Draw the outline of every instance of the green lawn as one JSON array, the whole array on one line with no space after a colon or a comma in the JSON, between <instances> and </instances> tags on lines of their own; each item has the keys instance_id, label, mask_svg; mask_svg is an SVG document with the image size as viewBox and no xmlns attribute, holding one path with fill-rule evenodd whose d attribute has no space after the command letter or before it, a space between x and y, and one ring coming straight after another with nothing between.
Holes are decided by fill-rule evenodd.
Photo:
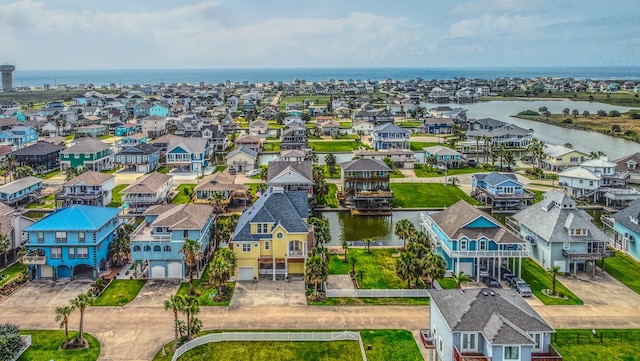
<instances>
[{"instance_id":1,"label":"green lawn","mask_svg":"<svg viewBox=\"0 0 640 361\"><path fill-rule=\"evenodd\" d=\"M173 204L186 204L191 202L191 197L193 193L193 189L195 188L196 184L182 184L177 187L177 194L173 200L170 202Z\"/></svg>"},{"instance_id":2,"label":"green lawn","mask_svg":"<svg viewBox=\"0 0 640 361\"><path fill-rule=\"evenodd\" d=\"M563 285L560 280L562 276L556 276L556 292L559 294L563 294L568 298L565 300L546 296L542 291L544 289L552 289L552 276L544 269L532 260L528 258L524 258L522 265L522 277L529 285L534 295L542 302L547 305L582 305L583 301L576 296Z\"/></svg>"},{"instance_id":3,"label":"green lawn","mask_svg":"<svg viewBox=\"0 0 640 361\"><path fill-rule=\"evenodd\" d=\"M11 280L14 277L21 273L24 268L24 264L23 266L20 262L15 262L15 263L0 272L1 277L0 278L0 287Z\"/></svg>"},{"instance_id":4,"label":"green lawn","mask_svg":"<svg viewBox=\"0 0 640 361\"><path fill-rule=\"evenodd\" d=\"M421 178L438 177L445 177L445 172L437 169L437 168L428 166L423 164L417 164L413 167L417 177ZM466 168L452 168L447 170L447 176L454 176L462 174L479 173L487 173L483 170L476 168L468 167Z\"/></svg>"},{"instance_id":5,"label":"green lawn","mask_svg":"<svg viewBox=\"0 0 640 361\"><path fill-rule=\"evenodd\" d=\"M228 301L222 302L217 302L212 299L217 290L213 285L209 283L209 269L207 266L203 271L201 277L193 280L193 286L198 296L197 297L201 306L228 306L234 290L235 284L234 282L229 282L228 285L231 289L231 295ZM181 295L186 297L189 289L189 282L183 282L180 286L176 294Z\"/></svg>"},{"instance_id":6,"label":"green lawn","mask_svg":"<svg viewBox=\"0 0 640 361\"><path fill-rule=\"evenodd\" d=\"M627 254L616 250L615 257L607 258L605 260L605 271L622 283L640 295L640 263Z\"/></svg>"},{"instance_id":7,"label":"green lawn","mask_svg":"<svg viewBox=\"0 0 640 361\"><path fill-rule=\"evenodd\" d=\"M280 149L281 143L282 142L264 142L263 145L262 150L266 152L280 152L281 148Z\"/></svg>"},{"instance_id":8,"label":"green lawn","mask_svg":"<svg viewBox=\"0 0 640 361\"><path fill-rule=\"evenodd\" d=\"M160 167L156 169L157 172L163 174L167 174L168 169L167 168L167 167L163 165L163 166Z\"/></svg>"},{"instance_id":9,"label":"green lawn","mask_svg":"<svg viewBox=\"0 0 640 361\"><path fill-rule=\"evenodd\" d=\"M404 175L398 170L393 170L390 174L390 178L404 178Z\"/></svg>"},{"instance_id":10,"label":"green lawn","mask_svg":"<svg viewBox=\"0 0 640 361\"><path fill-rule=\"evenodd\" d=\"M436 142L417 142L411 141L410 144L410 149L414 151L419 151L423 150L424 147L428 147L438 145L438 143Z\"/></svg>"},{"instance_id":11,"label":"green lawn","mask_svg":"<svg viewBox=\"0 0 640 361\"><path fill-rule=\"evenodd\" d=\"M338 206L337 193L337 185L333 184L327 184L328 188L328 193L322 200L322 204L324 204L332 208L337 208Z\"/></svg>"},{"instance_id":12,"label":"green lawn","mask_svg":"<svg viewBox=\"0 0 640 361\"><path fill-rule=\"evenodd\" d=\"M57 169L48 172L41 176L41 178L45 179L49 179L61 173L59 169Z\"/></svg>"},{"instance_id":13,"label":"green lawn","mask_svg":"<svg viewBox=\"0 0 640 361\"><path fill-rule=\"evenodd\" d=\"M64 330L21 330L20 333L26 335L31 335L32 339L32 344L21 356L18 360L23 361L63 360L68 361L88 361L97 360L100 354L100 344L96 338L85 332L84 336L89 343L89 348L84 350L64 350L59 347L65 340ZM70 337L77 337L77 332L70 330ZM77 325L69 325L73 327L77 327Z\"/></svg>"},{"instance_id":14,"label":"green lawn","mask_svg":"<svg viewBox=\"0 0 640 361\"><path fill-rule=\"evenodd\" d=\"M129 184L122 184L114 187L112 191L112 201L109 205L109 207L120 207L122 204L122 198L121 191L125 188L129 186Z\"/></svg>"},{"instance_id":15,"label":"green lawn","mask_svg":"<svg viewBox=\"0 0 640 361\"><path fill-rule=\"evenodd\" d=\"M118 170L115 168L113 168L111 169L99 171L102 173L107 174L113 174Z\"/></svg>"},{"instance_id":16,"label":"green lawn","mask_svg":"<svg viewBox=\"0 0 640 361\"><path fill-rule=\"evenodd\" d=\"M147 280L113 280L109 285L95 301L94 306L122 306L134 300L137 295L145 284Z\"/></svg>"},{"instance_id":17,"label":"green lawn","mask_svg":"<svg viewBox=\"0 0 640 361\"><path fill-rule=\"evenodd\" d=\"M448 186L438 183L390 183L390 187L393 192L395 198L393 202L394 207L413 208L429 208L448 207L462 199L472 204L477 204L477 202L471 198L459 188L456 186Z\"/></svg>"},{"instance_id":18,"label":"green lawn","mask_svg":"<svg viewBox=\"0 0 640 361\"><path fill-rule=\"evenodd\" d=\"M640 361L640 329L596 329L597 335L593 337L591 329L560 329L556 331L556 335L552 335L552 344L563 357L563 361L576 361L597 360ZM600 335L602 335L602 344L600 341Z\"/></svg>"},{"instance_id":19,"label":"green lawn","mask_svg":"<svg viewBox=\"0 0 640 361\"><path fill-rule=\"evenodd\" d=\"M368 361L383 361L392 360L414 361L423 360L422 355L411 332L406 330L363 330L360 331ZM372 345L371 350L367 350L367 345Z\"/></svg>"},{"instance_id":20,"label":"green lawn","mask_svg":"<svg viewBox=\"0 0 640 361\"><path fill-rule=\"evenodd\" d=\"M29 204L24 207L27 209L53 209L55 206L55 194L50 194L42 199L42 204L39 203Z\"/></svg>"},{"instance_id":21,"label":"green lawn","mask_svg":"<svg viewBox=\"0 0 640 361\"><path fill-rule=\"evenodd\" d=\"M329 167L326 165L322 165L325 179L340 179L341 169L340 165L338 163L335 167L335 172L331 175L329 172Z\"/></svg>"},{"instance_id":22,"label":"green lawn","mask_svg":"<svg viewBox=\"0 0 640 361\"><path fill-rule=\"evenodd\" d=\"M385 297L375 298L368 298L360 297L358 298L326 298L322 301L314 302L309 301L307 305L314 306L351 306L364 305L385 306L389 305L412 306L424 306L429 305L429 298L422 298L418 297L414 298L410 297L402 298Z\"/></svg>"},{"instance_id":23,"label":"green lawn","mask_svg":"<svg viewBox=\"0 0 640 361\"><path fill-rule=\"evenodd\" d=\"M312 147L315 152L347 152L351 151L356 150L361 146L367 149L371 148L367 145L359 142L346 140L338 140L336 141L309 141L308 143L310 147Z\"/></svg>"},{"instance_id":24,"label":"green lawn","mask_svg":"<svg viewBox=\"0 0 640 361\"><path fill-rule=\"evenodd\" d=\"M447 278L439 279L438 282L443 289L455 289L456 287L456 281L452 278L451 277Z\"/></svg>"},{"instance_id":25,"label":"green lawn","mask_svg":"<svg viewBox=\"0 0 640 361\"><path fill-rule=\"evenodd\" d=\"M363 289L399 289L406 288L406 282L402 281L395 273L396 256L399 252L395 249L372 249L370 254L366 254L366 249L359 249L353 248L348 250L348 259L355 257L357 260L355 267L356 273L364 269L363 284ZM329 274L348 274L352 268L351 262L343 262L344 253L330 256Z\"/></svg>"}]
</instances>

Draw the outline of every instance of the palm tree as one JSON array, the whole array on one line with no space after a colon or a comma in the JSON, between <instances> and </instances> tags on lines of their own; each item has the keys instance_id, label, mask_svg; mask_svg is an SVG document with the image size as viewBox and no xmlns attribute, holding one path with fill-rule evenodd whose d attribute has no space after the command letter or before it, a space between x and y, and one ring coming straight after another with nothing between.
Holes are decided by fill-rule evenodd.
<instances>
[{"instance_id":1,"label":"palm tree","mask_svg":"<svg viewBox=\"0 0 640 361\"><path fill-rule=\"evenodd\" d=\"M479 142L482 137L478 135L474 136L474 138L476 142L476 162L478 161L479 155Z\"/></svg>"},{"instance_id":2,"label":"palm tree","mask_svg":"<svg viewBox=\"0 0 640 361\"><path fill-rule=\"evenodd\" d=\"M10 181L14 180L13 179L13 172L14 172L17 165L17 161L14 155L10 155L6 157L4 162L7 168L8 173L9 171Z\"/></svg>"},{"instance_id":3,"label":"palm tree","mask_svg":"<svg viewBox=\"0 0 640 361\"><path fill-rule=\"evenodd\" d=\"M556 276L561 274L560 267L558 266L554 266L547 270L552 276L552 294L555 295L556 295Z\"/></svg>"},{"instance_id":4,"label":"palm tree","mask_svg":"<svg viewBox=\"0 0 640 361\"><path fill-rule=\"evenodd\" d=\"M428 249L431 249L431 242L428 235L425 233L419 230L414 230L408 238L409 242L414 242L418 243L422 245Z\"/></svg>"},{"instance_id":5,"label":"palm tree","mask_svg":"<svg viewBox=\"0 0 640 361\"><path fill-rule=\"evenodd\" d=\"M215 213L224 213L224 208L222 207L222 203L227 200L227 198L224 194L223 192L214 192L210 194L209 200L214 208Z\"/></svg>"},{"instance_id":6,"label":"palm tree","mask_svg":"<svg viewBox=\"0 0 640 361\"><path fill-rule=\"evenodd\" d=\"M235 254L230 249L219 249L211 263L210 276L210 282L216 285L218 294L222 294L224 287L231 277L234 271L236 264Z\"/></svg>"},{"instance_id":7,"label":"palm tree","mask_svg":"<svg viewBox=\"0 0 640 361\"><path fill-rule=\"evenodd\" d=\"M41 175L45 173L44 172L46 169L47 168L43 165L38 165L40 166L37 166L38 173Z\"/></svg>"},{"instance_id":8,"label":"palm tree","mask_svg":"<svg viewBox=\"0 0 640 361\"><path fill-rule=\"evenodd\" d=\"M366 243L367 247L367 254L370 254L371 253L370 248L371 242L372 244L372 239L370 238L365 238L364 241Z\"/></svg>"},{"instance_id":9,"label":"palm tree","mask_svg":"<svg viewBox=\"0 0 640 361\"><path fill-rule=\"evenodd\" d=\"M396 262L396 273L402 280L407 282L407 289L411 289L411 280L418 275L420 270L420 266L414 254L409 252L405 252L400 256Z\"/></svg>"},{"instance_id":10,"label":"palm tree","mask_svg":"<svg viewBox=\"0 0 640 361\"><path fill-rule=\"evenodd\" d=\"M427 277L433 281L434 280L440 279L445 276L446 270L446 264L443 258L434 252L429 252L423 259L423 274Z\"/></svg>"},{"instance_id":11,"label":"palm tree","mask_svg":"<svg viewBox=\"0 0 640 361\"><path fill-rule=\"evenodd\" d=\"M430 155L425 158L425 162L428 166L429 164L430 171L433 171L433 167L436 163L437 165L437 159L435 155Z\"/></svg>"},{"instance_id":12,"label":"palm tree","mask_svg":"<svg viewBox=\"0 0 640 361\"><path fill-rule=\"evenodd\" d=\"M352 266L352 270L351 272L355 277L355 265L357 262L357 258L354 256L353 256L349 258L349 262L350 262Z\"/></svg>"},{"instance_id":13,"label":"palm tree","mask_svg":"<svg viewBox=\"0 0 640 361\"><path fill-rule=\"evenodd\" d=\"M176 294L171 296L169 300L164 300L164 309L172 311L174 315L174 340L175 338L174 346L174 350L177 346L178 342L178 312L182 311L186 303L186 301L184 297L180 295Z\"/></svg>"},{"instance_id":14,"label":"palm tree","mask_svg":"<svg viewBox=\"0 0 640 361\"><path fill-rule=\"evenodd\" d=\"M512 167L516 165L516 164L515 158L512 152L506 152L505 156L504 157L504 161L507 168L507 171L511 172L512 171Z\"/></svg>"},{"instance_id":15,"label":"palm tree","mask_svg":"<svg viewBox=\"0 0 640 361\"><path fill-rule=\"evenodd\" d=\"M194 297L186 297L185 302L182 312L186 314L187 318L187 341L191 340L192 330L193 316L200 312L200 307L198 299Z\"/></svg>"},{"instance_id":16,"label":"palm tree","mask_svg":"<svg viewBox=\"0 0 640 361\"><path fill-rule=\"evenodd\" d=\"M0 235L0 254L4 254L4 259L3 266L7 266L7 252L10 246L11 246L11 242L5 235L1 234Z\"/></svg>"},{"instance_id":17,"label":"palm tree","mask_svg":"<svg viewBox=\"0 0 640 361\"><path fill-rule=\"evenodd\" d=\"M403 242L403 249L407 248L406 247L406 240L411 234L415 229L414 225L407 219L403 219L401 220L395 224L394 230L394 234L399 237L402 238Z\"/></svg>"},{"instance_id":18,"label":"palm tree","mask_svg":"<svg viewBox=\"0 0 640 361\"><path fill-rule=\"evenodd\" d=\"M344 251L344 257L343 261L344 263L348 263L348 258L347 260L348 252L348 241L345 239L343 239L342 242L342 247Z\"/></svg>"},{"instance_id":19,"label":"palm tree","mask_svg":"<svg viewBox=\"0 0 640 361\"><path fill-rule=\"evenodd\" d=\"M79 331L78 340L79 344L83 347L88 344L83 336L84 330L84 313L87 307L93 304L95 298L91 291L87 291L86 293L81 293L71 300L71 307L80 311Z\"/></svg>"},{"instance_id":20,"label":"palm tree","mask_svg":"<svg viewBox=\"0 0 640 361\"><path fill-rule=\"evenodd\" d=\"M500 144L498 151L500 159L500 171L503 171L503 160L506 153L506 148L504 144Z\"/></svg>"},{"instance_id":21,"label":"palm tree","mask_svg":"<svg viewBox=\"0 0 640 361\"><path fill-rule=\"evenodd\" d=\"M69 336L68 327L69 317L74 310L73 306L67 305L68 306L56 307L56 314L55 321L60 323L60 328L64 327L65 331L65 344L69 344Z\"/></svg>"},{"instance_id":22,"label":"palm tree","mask_svg":"<svg viewBox=\"0 0 640 361\"><path fill-rule=\"evenodd\" d=\"M305 282L309 283L314 285L314 289L315 295L317 298L318 288L318 284L325 281L327 279L328 271L328 265L323 259L321 255L316 254L308 259L305 268L305 272L304 276Z\"/></svg>"},{"instance_id":23,"label":"palm tree","mask_svg":"<svg viewBox=\"0 0 640 361\"><path fill-rule=\"evenodd\" d=\"M455 274L452 275L453 279L454 279L456 284L456 288L458 289L462 288L462 284L465 283L471 282L472 280L471 276L470 276L466 274L462 271L460 271L457 275Z\"/></svg>"},{"instance_id":24,"label":"palm tree","mask_svg":"<svg viewBox=\"0 0 640 361\"><path fill-rule=\"evenodd\" d=\"M201 246L198 240L185 238L184 243L179 251L184 255L184 260L185 264L189 267L189 282L190 286L189 290L189 294L194 294L193 283L193 267L197 265L199 261L202 256Z\"/></svg>"}]
</instances>

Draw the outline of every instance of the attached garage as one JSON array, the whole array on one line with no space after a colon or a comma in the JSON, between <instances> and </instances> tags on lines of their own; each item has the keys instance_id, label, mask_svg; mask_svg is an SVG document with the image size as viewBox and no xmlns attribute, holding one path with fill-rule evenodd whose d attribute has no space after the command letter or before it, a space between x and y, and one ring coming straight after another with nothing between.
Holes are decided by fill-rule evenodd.
<instances>
[{"instance_id":1,"label":"attached garage","mask_svg":"<svg viewBox=\"0 0 640 361\"><path fill-rule=\"evenodd\" d=\"M459 265L458 272L462 271L463 272L467 275L475 275L476 273L473 266L473 262L460 262Z\"/></svg>"},{"instance_id":2,"label":"attached garage","mask_svg":"<svg viewBox=\"0 0 640 361\"><path fill-rule=\"evenodd\" d=\"M58 266L57 270L58 272L58 278L70 278L71 276L71 271L69 267L67 266Z\"/></svg>"},{"instance_id":3,"label":"attached garage","mask_svg":"<svg viewBox=\"0 0 640 361\"><path fill-rule=\"evenodd\" d=\"M563 272L568 272L569 270L567 268L566 260L554 260L554 266L558 266L560 271Z\"/></svg>"},{"instance_id":4,"label":"attached garage","mask_svg":"<svg viewBox=\"0 0 640 361\"><path fill-rule=\"evenodd\" d=\"M173 262L168 264L168 278L181 279L183 278L182 265L181 263L177 262Z\"/></svg>"},{"instance_id":5,"label":"attached garage","mask_svg":"<svg viewBox=\"0 0 640 361\"><path fill-rule=\"evenodd\" d=\"M46 265L41 265L40 268L40 277L43 278L53 278L53 267Z\"/></svg>"},{"instance_id":6,"label":"attached garage","mask_svg":"<svg viewBox=\"0 0 640 361\"><path fill-rule=\"evenodd\" d=\"M137 165L137 169L136 171L140 173L147 173L149 170L149 166L147 164L143 164L141 165Z\"/></svg>"},{"instance_id":7,"label":"attached garage","mask_svg":"<svg viewBox=\"0 0 640 361\"><path fill-rule=\"evenodd\" d=\"M254 267L238 267L238 280L241 281L252 281L254 278Z\"/></svg>"},{"instance_id":8,"label":"attached garage","mask_svg":"<svg viewBox=\"0 0 640 361\"><path fill-rule=\"evenodd\" d=\"M166 278L165 272L165 268L163 266L159 265L156 265L151 267L151 273L150 278L153 279L162 279Z\"/></svg>"}]
</instances>

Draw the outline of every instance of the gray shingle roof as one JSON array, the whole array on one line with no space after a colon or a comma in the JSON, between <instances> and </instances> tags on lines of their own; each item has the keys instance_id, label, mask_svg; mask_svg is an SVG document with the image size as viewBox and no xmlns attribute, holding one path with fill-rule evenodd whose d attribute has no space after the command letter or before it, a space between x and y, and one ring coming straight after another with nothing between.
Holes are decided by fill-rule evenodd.
<instances>
[{"instance_id":1,"label":"gray shingle roof","mask_svg":"<svg viewBox=\"0 0 640 361\"><path fill-rule=\"evenodd\" d=\"M267 185L275 178L280 175L285 171L292 171L308 180L312 183L313 179L312 162L310 161L271 161L268 163L267 178Z\"/></svg>"},{"instance_id":2,"label":"gray shingle roof","mask_svg":"<svg viewBox=\"0 0 640 361\"><path fill-rule=\"evenodd\" d=\"M375 159L364 158L360 158L350 161L344 162L340 164L344 172L345 171L392 171L383 161Z\"/></svg>"},{"instance_id":3,"label":"gray shingle roof","mask_svg":"<svg viewBox=\"0 0 640 361\"><path fill-rule=\"evenodd\" d=\"M440 312L452 331L457 332L482 331L490 343L496 345L534 344L533 339L526 333L531 332L554 332L553 328L525 301L512 289L490 289L476 288L478 289L430 290L431 301Z\"/></svg>"},{"instance_id":4,"label":"gray shingle roof","mask_svg":"<svg viewBox=\"0 0 640 361\"><path fill-rule=\"evenodd\" d=\"M120 152L116 155L127 155L125 154L134 155L150 155L154 153L159 152L157 147L156 149L156 147L146 143L140 143L133 146L125 148Z\"/></svg>"},{"instance_id":5,"label":"gray shingle roof","mask_svg":"<svg viewBox=\"0 0 640 361\"><path fill-rule=\"evenodd\" d=\"M517 178L515 174L511 173L506 173L502 174L497 172L492 172L490 173L484 173L474 174L475 179L478 181L483 181L490 185L494 186L500 183L510 180L520 183Z\"/></svg>"},{"instance_id":6,"label":"gray shingle roof","mask_svg":"<svg viewBox=\"0 0 640 361\"><path fill-rule=\"evenodd\" d=\"M431 218L450 239L459 239L463 236L473 240L483 237L494 240L497 244L521 244L525 242L509 231L496 220L492 217L466 202L461 200L443 211L430 215ZM496 227L464 227L479 217L483 217L496 225Z\"/></svg>"},{"instance_id":7,"label":"gray shingle roof","mask_svg":"<svg viewBox=\"0 0 640 361\"><path fill-rule=\"evenodd\" d=\"M143 215L159 215L152 223L150 227L168 227L172 230L177 230L194 229L199 230L203 228L206 224L213 211L213 207L209 205L199 204L184 204L176 205L171 204L167 205L156 205L149 208Z\"/></svg>"},{"instance_id":8,"label":"gray shingle roof","mask_svg":"<svg viewBox=\"0 0 640 361\"><path fill-rule=\"evenodd\" d=\"M621 224L636 233L640 234L640 225L632 222L630 218L638 219L640 212L640 199L637 199L631 202L630 202L628 206L622 210L616 213L613 217L616 222Z\"/></svg>"},{"instance_id":9,"label":"gray shingle roof","mask_svg":"<svg viewBox=\"0 0 640 361\"><path fill-rule=\"evenodd\" d=\"M153 172L138 179L133 183L121 191L121 193L152 193L158 190L158 188L164 184L168 181L173 178L173 176L156 172Z\"/></svg>"},{"instance_id":10,"label":"gray shingle roof","mask_svg":"<svg viewBox=\"0 0 640 361\"><path fill-rule=\"evenodd\" d=\"M59 153L64 154L89 153L95 153L106 150L106 149L110 149L111 146L98 140L91 138L84 138L77 141L75 145Z\"/></svg>"},{"instance_id":11,"label":"gray shingle roof","mask_svg":"<svg viewBox=\"0 0 640 361\"><path fill-rule=\"evenodd\" d=\"M272 188L255 202L255 204L244 212L240 217L232 238L234 242L255 241L265 237L262 235L251 235L250 223L273 223L277 226L280 225L289 232L298 233L308 232L309 228L304 219L308 218L309 210L307 192L282 192L276 191Z\"/></svg>"},{"instance_id":12,"label":"gray shingle roof","mask_svg":"<svg viewBox=\"0 0 640 361\"><path fill-rule=\"evenodd\" d=\"M59 152L67 148L64 146L50 143L43 141L38 141L37 143L21 149L15 151L11 153L14 155L22 155L26 156L37 155L41 155Z\"/></svg>"},{"instance_id":13,"label":"gray shingle roof","mask_svg":"<svg viewBox=\"0 0 640 361\"><path fill-rule=\"evenodd\" d=\"M97 172L89 170L69 180L62 184L62 186L69 186L73 185L77 183L81 183L88 186L98 186L103 184L110 180L115 178L114 175Z\"/></svg>"},{"instance_id":14,"label":"gray shingle roof","mask_svg":"<svg viewBox=\"0 0 640 361\"><path fill-rule=\"evenodd\" d=\"M592 217L582 209L575 208L575 202L562 192L554 189L547 192L544 200L525 209L519 212L513 216L520 224L533 232L546 241L553 242L578 242L607 241L608 237L596 226L591 221ZM570 236L568 229L587 229L589 233L585 236Z\"/></svg>"},{"instance_id":15,"label":"gray shingle roof","mask_svg":"<svg viewBox=\"0 0 640 361\"><path fill-rule=\"evenodd\" d=\"M42 182L43 180L40 178L29 176L28 177L22 178L6 184L1 186L0 187L0 193L11 194L27 188Z\"/></svg>"},{"instance_id":16,"label":"gray shingle roof","mask_svg":"<svg viewBox=\"0 0 640 361\"><path fill-rule=\"evenodd\" d=\"M207 139L197 138L192 138L176 137L174 138L170 138L168 143L167 152L178 146L195 154L204 153L206 149L207 143Z\"/></svg>"},{"instance_id":17,"label":"gray shingle roof","mask_svg":"<svg viewBox=\"0 0 640 361\"><path fill-rule=\"evenodd\" d=\"M229 158L239 153L244 153L253 158L257 158L258 152L255 151L249 148L242 146L240 146L240 147L233 150L234 151L229 152L225 158Z\"/></svg>"}]
</instances>

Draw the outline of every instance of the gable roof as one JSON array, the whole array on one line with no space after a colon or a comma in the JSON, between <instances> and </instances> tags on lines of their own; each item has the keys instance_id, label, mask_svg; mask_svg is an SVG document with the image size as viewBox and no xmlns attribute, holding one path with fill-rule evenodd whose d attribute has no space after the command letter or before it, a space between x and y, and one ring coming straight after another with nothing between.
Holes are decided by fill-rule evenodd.
<instances>
[{"instance_id":1,"label":"gable roof","mask_svg":"<svg viewBox=\"0 0 640 361\"><path fill-rule=\"evenodd\" d=\"M340 164L343 171L392 171L383 161L375 159L365 158L360 158L350 161L344 162Z\"/></svg>"},{"instance_id":2,"label":"gable roof","mask_svg":"<svg viewBox=\"0 0 640 361\"><path fill-rule=\"evenodd\" d=\"M102 207L82 205L71 205L48 215L24 230L29 231L83 231L97 231L118 214L120 210L116 208Z\"/></svg>"},{"instance_id":3,"label":"gable roof","mask_svg":"<svg viewBox=\"0 0 640 361\"><path fill-rule=\"evenodd\" d=\"M152 155L151 154L159 152L158 148L152 145L145 143L140 143L126 148L119 152L118 155L123 154L148 155Z\"/></svg>"},{"instance_id":4,"label":"gable roof","mask_svg":"<svg viewBox=\"0 0 640 361\"><path fill-rule=\"evenodd\" d=\"M374 133L400 133L407 134L411 133L408 130L404 129L393 123L385 123L383 124L375 127L374 129Z\"/></svg>"},{"instance_id":5,"label":"gable roof","mask_svg":"<svg viewBox=\"0 0 640 361\"><path fill-rule=\"evenodd\" d=\"M529 336L527 332L552 332L556 331L515 291L510 289L497 289L475 288L476 289L452 290L431 290L430 293L433 306L439 310L452 332L461 332L482 331L491 345L505 345L524 344L531 345L535 344L534 340Z\"/></svg>"},{"instance_id":6,"label":"gable roof","mask_svg":"<svg viewBox=\"0 0 640 361\"><path fill-rule=\"evenodd\" d=\"M631 221L631 218L638 219L640 215L640 198L629 203L627 207L619 211L613 215L615 222L621 224L635 233L640 234L640 225L636 223Z\"/></svg>"},{"instance_id":7,"label":"gable roof","mask_svg":"<svg viewBox=\"0 0 640 361\"><path fill-rule=\"evenodd\" d=\"M43 179L31 176L26 177L22 178L0 186L0 193L11 194L23 190L39 183L43 183Z\"/></svg>"},{"instance_id":8,"label":"gable roof","mask_svg":"<svg viewBox=\"0 0 640 361\"><path fill-rule=\"evenodd\" d=\"M305 233L309 231L309 227L304 219L308 218L309 214L308 197L307 192L286 192L274 190L274 188L270 188L267 192L255 202L253 206L248 209L240 216L235 230L232 236L233 242L242 241L254 241L264 237L264 235L251 235L250 223L272 223L276 226L282 226L287 232L300 233Z\"/></svg>"},{"instance_id":9,"label":"gable roof","mask_svg":"<svg viewBox=\"0 0 640 361\"><path fill-rule=\"evenodd\" d=\"M473 177L478 181L483 181L491 186L495 186L501 183L508 181L512 181L522 185L522 183L518 180L516 175L512 173L505 173L491 172L489 173L482 173L474 174Z\"/></svg>"},{"instance_id":10,"label":"gable roof","mask_svg":"<svg viewBox=\"0 0 640 361\"><path fill-rule=\"evenodd\" d=\"M574 152L582 154L587 157L587 154L583 153L571 148L566 147L562 145L555 145L545 144L543 148L544 152L550 157L555 158Z\"/></svg>"},{"instance_id":11,"label":"gable roof","mask_svg":"<svg viewBox=\"0 0 640 361\"><path fill-rule=\"evenodd\" d=\"M636 173L640 172L640 158L640 152L635 152L637 153L630 154L614 160L611 162L616 163L615 171L620 172L631 172ZM632 162L636 164L636 168L632 170L627 167L627 162Z\"/></svg>"},{"instance_id":12,"label":"gable roof","mask_svg":"<svg viewBox=\"0 0 640 361\"><path fill-rule=\"evenodd\" d=\"M50 143L43 141L39 141L34 144L12 152L13 155L27 156L49 154L59 152L67 148L64 146Z\"/></svg>"},{"instance_id":13,"label":"gable roof","mask_svg":"<svg viewBox=\"0 0 640 361\"><path fill-rule=\"evenodd\" d=\"M151 173L143 176L138 179L133 183L128 186L121 191L121 193L152 193L158 190L158 188L173 178L173 176L156 172Z\"/></svg>"},{"instance_id":14,"label":"gable roof","mask_svg":"<svg viewBox=\"0 0 640 361\"><path fill-rule=\"evenodd\" d=\"M509 231L491 216L485 213L463 200L461 200L444 210L430 215L432 219L443 232L451 239L459 239L463 237L470 239L479 239L483 237L493 240L499 244L521 244L525 242ZM482 218L495 225L495 227L466 227L478 218Z\"/></svg>"},{"instance_id":15,"label":"gable roof","mask_svg":"<svg viewBox=\"0 0 640 361\"><path fill-rule=\"evenodd\" d=\"M217 172L210 175L203 177L194 190L197 191L214 191L212 192L225 191L246 190L249 188L245 185L241 184L235 184L236 175L232 175L227 172Z\"/></svg>"},{"instance_id":16,"label":"gable roof","mask_svg":"<svg viewBox=\"0 0 640 361\"><path fill-rule=\"evenodd\" d=\"M568 168L557 174L560 177L564 177L591 180L599 181L601 177L598 175L593 173L589 170L580 166Z\"/></svg>"},{"instance_id":17,"label":"gable roof","mask_svg":"<svg viewBox=\"0 0 640 361\"><path fill-rule=\"evenodd\" d=\"M61 154L90 153L95 153L103 151L111 148L110 145L102 142L93 138L83 138L75 142L76 144L60 152Z\"/></svg>"},{"instance_id":18,"label":"gable roof","mask_svg":"<svg viewBox=\"0 0 640 361\"><path fill-rule=\"evenodd\" d=\"M167 153L171 152L172 149L179 147L192 153L196 154L205 152L207 147L208 141L202 138L193 138L175 137L169 139L167 149Z\"/></svg>"},{"instance_id":19,"label":"gable roof","mask_svg":"<svg viewBox=\"0 0 640 361\"><path fill-rule=\"evenodd\" d=\"M460 155L462 154L450 148L440 145L435 145L437 146L425 147L422 149L424 150L430 154L444 156L448 155L449 156L453 156Z\"/></svg>"},{"instance_id":20,"label":"gable roof","mask_svg":"<svg viewBox=\"0 0 640 361\"><path fill-rule=\"evenodd\" d=\"M156 205L152 206L145 211L143 215L157 215L158 217L152 222L151 227L167 227L172 230L179 229L185 230L186 229L200 230L205 226L214 209L212 206L203 204L167 204L165 205Z\"/></svg>"},{"instance_id":21,"label":"gable roof","mask_svg":"<svg viewBox=\"0 0 640 361\"><path fill-rule=\"evenodd\" d=\"M98 186L103 184L110 180L115 178L115 176L111 174L102 173L89 170L63 183L62 186L71 186L76 184L81 183L88 186Z\"/></svg>"},{"instance_id":22,"label":"gable roof","mask_svg":"<svg viewBox=\"0 0 640 361\"><path fill-rule=\"evenodd\" d=\"M247 147L241 146L240 147L233 150L234 151L229 152L225 158L227 159L237 154L242 153L243 153L249 156L254 159L256 159L258 154L257 152Z\"/></svg>"},{"instance_id":23,"label":"gable roof","mask_svg":"<svg viewBox=\"0 0 640 361\"><path fill-rule=\"evenodd\" d=\"M312 161L279 161L277 160L268 162L267 175L267 184L273 183L277 180L283 180L282 177L289 176L293 177L298 185L300 181L312 184L313 180Z\"/></svg>"}]
</instances>

